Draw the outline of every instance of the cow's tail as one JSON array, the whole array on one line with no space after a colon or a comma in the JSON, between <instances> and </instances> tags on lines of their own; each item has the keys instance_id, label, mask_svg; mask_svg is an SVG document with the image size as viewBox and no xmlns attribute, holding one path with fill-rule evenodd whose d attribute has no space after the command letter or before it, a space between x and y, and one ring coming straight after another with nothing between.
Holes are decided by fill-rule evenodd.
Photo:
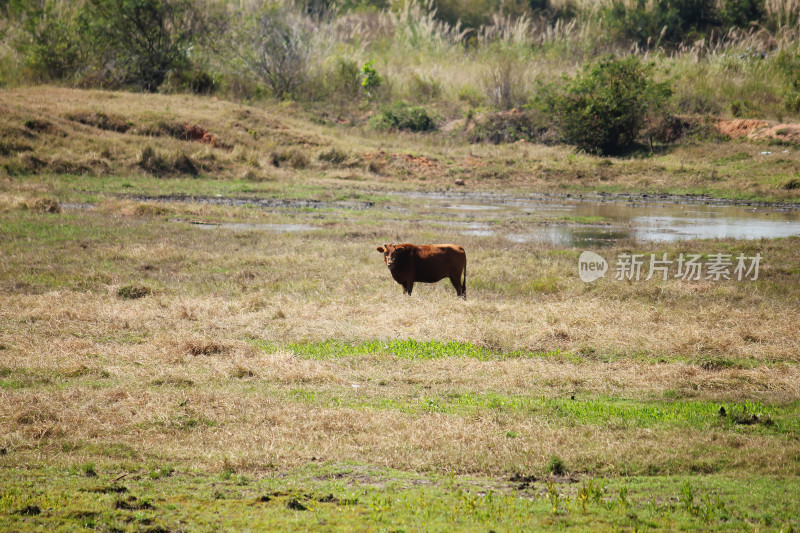
<instances>
[{"instance_id":1,"label":"cow's tail","mask_svg":"<svg viewBox=\"0 0 800 533\"><path fill-rule=\"evenodd\" d=\"M465 256L465 261L463 274L462 291L462 297L465 301L466 299L466 281L467 265L466 258Z\"/></svg>"}]
</instances>

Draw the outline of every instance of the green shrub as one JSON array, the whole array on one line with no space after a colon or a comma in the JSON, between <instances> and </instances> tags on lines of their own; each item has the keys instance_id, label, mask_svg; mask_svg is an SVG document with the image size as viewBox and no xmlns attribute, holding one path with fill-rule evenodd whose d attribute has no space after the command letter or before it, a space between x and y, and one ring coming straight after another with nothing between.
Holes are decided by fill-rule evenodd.
<instances>
[{"instance_id":1,"label":"green shrub","mask_svg":"<svg viewBox=\"0 0 800 533\"><path fill-rule=\"evenodd\" d=\"M566 467L564 461L559 457L555 455L552 455L549 460L545 470L555 475L564 475L566 472Z\"/></svg>"},{"instance_id":2,"label":"green shrub","mask_svg":"<svg viewBox=\"0 0 800 533\"><path fill-rule=\"evenodd\" d=\"M79 16L80 10L66 3L49 0L38 0L24 3L18 0L11 2L9 14L19 26L20 32L13 44L22 57L25 65L31 72L35 78L46 80L61 80L69 78L86 65L87 59L87 49L82 42Z\"/></svg>"},{"instance_id":3,"label":"green shrub","mask_svg":"<svg viewBox=\"0 0 800 533\"><path fill-rule=\"evenodd\" d=\"M367 97L371 98L376 89L382 84L383 80L376 70L373 66L374 61L370 60L363 65L360 72L362 76L361 85L366 92Z\"/></svg>"},{"instance_id":4,"label":"green shrub","mask_svg":"<svg viewBox=\"0 0 800 533\"><path fill-rule=\"evenodd\" d=\"M721 20L725 26L748 27L751 22L761 22L766 16L765 0L724 0L720 13Z\"/></svg>"},{"instance_id":5,"label":"green shrub","mask_svg":"<svg viewBox=\"0 0 800 533\"><path fill-rule=\"evenodd\" d=\"M121 82L151 92L156 91L170 73L189 69L189 52L204 30L204 19L199 4L191 0L87 0L85 7L88 39L94 39L94 43L105 58L104 62Z\"/></svg>"},{"instance_id":6,"label":"green shrub","mask_svg":"<svg viewBox=\"0 0 800 533\"><path fill-rule=\"evenodd\" d=\"M784 77L784 88L783 93L784 105L787 110L791 112L800 112L800 54L794 53L787 50L782 50L778 55L776 59L778 67Z\"/></svg>"},{"instance_id":7,"label":"green shrub","mask_svg":"<svg viewBox=\"0 0 800 533\"><path fill-rule=\"evenodd\" d=\"M521 140L525 140L533 142L540 142L546 139L549 129L548 125L541 115L533 111L513 112L492 114L477 123L474 129L469 133L468 140L472 143L486 142L494 144L511 143Z\"/></svg>"},{"instance_id":8,"label":"green shrub","mask_svg":"<svg viewBox=\"0 0 800 533\"><path fill-rule=\"evenodd\" d=\"M719 16L716 5L716 0L655 0L651 2L647 0L636 0L636 5L632 6L624 0L612 0L611 5L604 9L603 19L613 32L620 37L630 39L641 45L654 46L663 43L678 44L685 41L691 41L703 35L710 29L719 25Z\"/></svg>"},{"instance_id":9,"label":"green shrub","mask_svg":"<svg viewBox=\"0 0 800 533\"><path fill-rule=\"evenodd\" d=\"M388 107L384 108L374 117L370 121L371 125L377 129L391 129L421 132L434 130L437 126L433 117L425 108L421 107L409 106L406 102L398 101Z\"/></svg>"},{"instance_id":10,"label":"green shrub","mask_svg":"<svg viewBox=\"0 0 800 533\"><path fill-rule=\"evenodd\" d=\"M651 78L652 65L643 65L634 55L620 60L609 56L584 66L575 78L568 79L565 88L547 97L547 104L560 128L560 132L566 142L571 143L588 152L607 154L618 153L632 145L643 126L648 113L656 113L665 103L672 92L667 83L654 83Z\"/></svg>"}]
</instances>

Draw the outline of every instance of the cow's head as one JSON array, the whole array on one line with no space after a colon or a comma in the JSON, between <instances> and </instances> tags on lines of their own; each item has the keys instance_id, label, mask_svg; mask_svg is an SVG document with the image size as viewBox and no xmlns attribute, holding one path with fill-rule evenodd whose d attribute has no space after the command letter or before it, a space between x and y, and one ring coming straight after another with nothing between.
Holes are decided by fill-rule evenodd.
<instances>
[{"instance_id":1,"label":"cow's head","mask_svg":"<svg viewBox=\"0 0 800 533\"><path fill-rule=\"evenodd\" d=\"M390 270L394 268L398 259L406 250L405 246L399 245L390 244L386 244L382 247L378 247L377 251L381 252L384 256L384 260L387 266Z\"/></svg>"}]
</instances>

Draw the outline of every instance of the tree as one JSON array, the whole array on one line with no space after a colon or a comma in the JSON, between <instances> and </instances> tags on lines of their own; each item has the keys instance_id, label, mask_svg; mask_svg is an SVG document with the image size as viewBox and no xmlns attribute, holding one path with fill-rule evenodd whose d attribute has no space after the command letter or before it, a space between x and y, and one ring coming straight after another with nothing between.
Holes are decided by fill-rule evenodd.
<instances>
[{"instance_id":1,"label":"tree","mask_svg":"<svg viewBox=\"0 0 800 533\"><path fill-rule=\"evenodd\" d=\"M632 145L644 125L647 114L662 106L672 92L667 83L656 83L651 80L652 66L642 64L635 56L619 59L609 56L584 66L576 77L568 80L566 86L561 92L550 97L549 106L565 140L587 151L608 154L617 153Z\"/></svg>"},{"instance_id":2,"label":"tree","mask_svg":"<svg viewBox=\"0 0 800 533\"><path fill-rule=\"evenodd\" d=\"M185 67L188 63L189 52L196 38L202 33L203 21L196 3L192 0L87 0L89 23L98 42L105 44L105 53L121 72L124 83L133 85L143 90L154 92L163 83L168 73Z\"/></svg>"}]
</instances>

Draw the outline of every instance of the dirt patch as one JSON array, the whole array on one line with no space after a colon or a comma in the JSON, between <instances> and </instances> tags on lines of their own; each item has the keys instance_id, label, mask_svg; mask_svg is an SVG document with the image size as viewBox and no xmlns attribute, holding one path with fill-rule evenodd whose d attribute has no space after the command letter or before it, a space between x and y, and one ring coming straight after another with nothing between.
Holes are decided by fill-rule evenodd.
<instances>
[{"instance_id":1,"label":"dirt patch","mask_svg":"<svg viewBox=\"0 0 800 533\"><path fill-rule=\"evenodd\" d=\"M713 125L717 131L732 138L739 138L744 137L755 140L778 140L795 143L800 143L800 124L784 123L777 123L763 120L747 119L736 119L732 120L719 120Z\"/></svg>"},{"instance_id":2,"label":"dirt patch","mask_svg":"<svg viewBox=\"0 0 800 533\"><path fill-rule=\"evenodd\" d=\"M62 137L66 137L66 133L62 131L50 122L46 120L38 119L29 119L24 122L24 127L29 130L36 133L41 133L57 135Z\"/></svg>"},{"instance_id":3,"label":"dirt patch","mask_svg":"<svg viewBox=\"0 0 800 533\"><path fill-rule=\"evenodd\" d=\"M800 143L800 124L776 124L759 129L752 132L748 135L748 138L755 139L774 139L794 143Z\"/></svg>"},{"instance_id":4,"label":"dirt patch","mask_svg":"<svg viewBox=\"0 0 800 533\"><path fill-rule=\"evenodd\" d=\"M158 121L160 122L139 128L136 133L142 135L160 137L169 137L184 141L196 142L225 150L232 150L233 146L225 142L219 137L197 124L191 124L178 122Z\"/></svg>"},{"instance_id":5,"label":"dirt patch","mask_svg":"<svg viewBox=\"0 0 800 533\"><path fill-rule=\"evenodd\" d=\"M68 113L64 115L66 119L103 130L124 133L128 131L133 124L123 117L118 115L101 113L97 112L84 111L80 112Z\"/></svg>"},{"instance_id":6,"label":"dirt patch","mask_svg":"<svg viewBox=\"0 0 800 533\"><path fill-rule=\"evenodd\" d=\"M362 157L368 164L387 165L404 169L411 174L415 175L419 172L423 172L427 175L440 175L443 171L443 167L437 160L424 156L417 156L410 154L388 153L381 151L373 153L363 154Z\"/></svg>"},{"instance_id":7,"label":"dirt patch","mask_svg":"<svg viewBox=\"0 0 800 533\"><path fill-rule=\"evenodd\" d=\"M732 138L737 138L748 135L758 129L769 125L769 122L761 120L743 119L735 119L733 120L720 120L716 122L714 126L717 131Z\"/></svg>"},{"instance_id":8,"label":"dirt patch","mask_svg":"<svg viewBox=\"0 0 800 533\"><path fill-rule=\"evenodd\" d=\"M213 147L227 150L231 150L232 146L223 142L220 138L196 124L192 125L185 124L182 126L183 130L182 138L186 140L195 141L200 143L209 145Z\"/></svg>"}]
</instances>

